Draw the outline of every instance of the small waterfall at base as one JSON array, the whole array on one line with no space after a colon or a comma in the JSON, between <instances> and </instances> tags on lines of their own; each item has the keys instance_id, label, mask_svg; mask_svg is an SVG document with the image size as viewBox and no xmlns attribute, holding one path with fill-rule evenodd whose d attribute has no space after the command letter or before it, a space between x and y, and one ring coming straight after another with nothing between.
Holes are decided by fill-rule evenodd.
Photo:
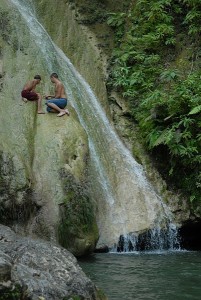
<instances>
[{"instance_id":1,"label":"small waterfall at base","mask_svg":"<svg viewBox=\"0 0 201 300\"><path fill-rule=\"evenodd\" d=\"M75 69L72 64L63 52L53 42L42 25L38 21L33 12L33 8L30 1L18 0L9 0L18 9L30 32L34 39L49 74L56 71L63 82L67 91L71 105L75 108L81 123L85 129L88 135L90 151L91 197L96 201L96 210L97 222L100 234L99 246L106 245L113 250L116 243L116 250L123 249L137 248L141 237L140 233L147 232L147 236L148 244L160 248L169 243L169 247L174 247L175 242L166 242L166 240L173 237L169 232L169 224L171 223L170 212L147 180L142 167L134 159L129 151L122 143L112 127L98 101L90 87ZM124 242L118 242L119 236ZM161 234L164 229L165 234Z\"/></svg>"},{"instance_id":2,"label":"small waterfall at base","mask_svg":"<svg viewBox=\"0 0 201 300\"><path fill-rule=\"evenodd\" d=\"M121 235L117 244L112 247L111 252L121 252L127 253L125 252L146 251L160 251L169 250L171 251L176 250L180 250L180 240L178 235L178 231L175 225L171 223L170 222L169 226L164 229L158 228L150 229L144 233L139 234L137 235L133 233L125 235Z\"/></svg>"}]
</instances>

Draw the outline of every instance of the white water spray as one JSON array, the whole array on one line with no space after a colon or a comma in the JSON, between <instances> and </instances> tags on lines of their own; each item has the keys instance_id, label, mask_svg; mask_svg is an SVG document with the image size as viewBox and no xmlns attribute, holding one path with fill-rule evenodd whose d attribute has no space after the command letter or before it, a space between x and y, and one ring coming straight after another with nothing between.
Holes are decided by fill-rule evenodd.
<instances>
[{"instance_id":1,"label":"white water spray","mask_svg":"<svg viewBox=\"0 0 201 300\"><path fill-rule=\"evenodd\" d=\"M58 73L66 88L71 104L75 109L83 126L88 134L91 160L91 193L97 205L96 215L100 233L100 238L99 243L111 246L118 242L119 236L123 236L132 241L137 238L129 238L145 230L150 229L153 235L155 228L159 228L158 232L165 226L169 226L170 222L170 214L168 208L163 204L161 200L147 180L142 167L134 159L128 150L119 139L90 87L76 70L70 61L62 51L53 42L42 25L38 21L33 12L33 8L30 1L28 2L21 0L9 0L19 11L34 38L40 52L41 57L46 61L47 69L49 73L56 72Z\"/></svg>"}]
</instances>

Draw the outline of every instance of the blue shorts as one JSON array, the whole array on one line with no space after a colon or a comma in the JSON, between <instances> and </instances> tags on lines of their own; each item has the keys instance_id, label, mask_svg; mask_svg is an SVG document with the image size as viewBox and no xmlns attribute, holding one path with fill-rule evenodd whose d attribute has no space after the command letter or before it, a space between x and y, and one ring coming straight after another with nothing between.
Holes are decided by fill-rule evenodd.
<instances>
[{"instance_id":1,"label":"blue shorts","mask_svg":"<svg viewBox=\"0 0 201 300\"><path fill-rule=\"evenodd\" d=\"M47 103L52 103L57 105L59 108L64 109L66 107L67 103L67 99L63 98L58 98L56 99L47 100L46 102L47 108L48 113L49 112L53 111L53 109L47 105L49 104Z\"/></svg>"}]
</instances>

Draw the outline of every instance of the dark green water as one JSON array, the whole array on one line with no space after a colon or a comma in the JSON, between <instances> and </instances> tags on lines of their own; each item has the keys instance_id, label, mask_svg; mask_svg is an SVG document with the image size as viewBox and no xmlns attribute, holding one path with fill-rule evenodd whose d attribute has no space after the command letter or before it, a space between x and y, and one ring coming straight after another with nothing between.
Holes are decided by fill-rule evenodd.
<instances>
[{"instance_id":1,"label":"dark green water","mask_svg":"<svg viewBox=\"0 0 201 300\"><path fill-rule=\"evenodd\" d=\"M84 260L78 261L84 271L93 281L99 288L103 289L109 300L197 300L201 300L201 252L166 252L162 253L110 254L95 254Z\"/></svg>"}]
</instances>

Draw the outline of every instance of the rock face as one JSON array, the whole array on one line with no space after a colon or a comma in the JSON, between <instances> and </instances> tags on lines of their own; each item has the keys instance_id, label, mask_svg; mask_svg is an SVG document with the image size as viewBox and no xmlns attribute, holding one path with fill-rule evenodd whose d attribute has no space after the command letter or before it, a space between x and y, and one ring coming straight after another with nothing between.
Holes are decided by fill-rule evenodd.
<instances>
[{"instance_id":1,"label":"rock face","mask_svg":"<svg viewBox=\"0 0 201 300\"><path fill-rule=\"evenodd\" d=\"M125 116L129 114L126 103L114 91L110 96L110 103L108 103L108 96L105 83L107 76L106 65L107 67L107 60L99 46L98 36L94 36L94 27L99 26L99 34L103 34L105 28L102 23L95 22L89 25L90 21L90 13L88 13L88 20L84 19L83 15L90 11L93 5L97 4L97 11L101 8L95 0L90 2L86 1L61 1L59 8L55 13L54 8L54 1L49 1L43 0L39 2L33 1L38 18L50 35L53 40L67 55L83 76L90 84L106 112L109 119L113 121L117 130L136 155L140 162L146 167L146 171L149 176L158 195L163 194L165 200L178 203L178 199L172 201L173 197L172 193L165 193L167 186L161 179L159 174L153 170L151 163L144 151L138 140L138 134L136 131L136 140L129 140L129 133L136 130L135 126ZM111 197L107 194L107 201L101 198L100 194L96 197L97 207L96 215L100 234L99 245L105 244L110 245L119 237L119 233L125 234L134 231L141 232L150 228L157 227L155 220L161 218L158 216L167 213L160 209L161 204L156 196L146 188L138 184L139 174L135 178L123 171L126 165L117 159L115 155L115 151L106 148L101 150L99 156L104 155L103 153L111 151L112 160L108 160L107 174L112 187ZM190 213L186 205L184 216L176 214L176 223L179 224ZM58 26L54 26L52 20L58 20L62 14L62 18ZM108 1L105 6L109 7L112 1ZM44 17L43 11L48 12ZM178 210L173 206L172 211ZM121 151L118 144L118 153ZM113 174L117 173L117 179ZM115 160L114 167L112 165ZM112 171L109 170L110 166Z\"/></svg>"},{"instance_id":2,"label":"rock face","mask_svg":"<svg viewBox=\"0 0 201 300\"><path fill-rule=\"evenodd\" d=\"M28 238L20 238L9 228L5 226L0 226L0 299L31 299L35 300L42 299L56 300L65 299L73 299L102 300L107 298L97 295L100 293L92 282L88 279L79 266L74 256L65 249L57 247L57 246L37 240L33 240Z\"/></svg>"},{"instance_id":3,"label":"rock face","mask_svg":"<svg viewBox=\"0 0 201 300\"><path fill-rule=\"evenodd\" d=\"M20 99L20 91L25 81L32 78L37 73L41 74L43 80L38 90L43 94L49 93L52 89L49 82L49 72L55 71L59 73L59 67L55 69L54 58L50 61L50 53L41 58L41 50L43 42L36 44L34 39L16 10L6 0L2 0L0 4L1 21L0 56L1 88L0 95L1 99L0 118L2 143L0 147L0 166L1 170L0 183L2 192L0 198L1 209L0 214L0 221L13 227L18 232L40 237L59 242L68 249L78 256L92 252L98 238L98 233L93 211L93 206L88 191L88 177L87 177L89 153L87 136L81 125L73 108L70 106L71 117L57 118L54 114L36 115L36 108L33 102L23 103ZM74 5L80 1L61 1L55 12L55 1L51 0L31 1L20 0L20 4L31 3L35 4L35 11L53 40L71 59L76 67L87 80L97 95L109 118L113 120L116 127L127 142L129 138L130 122L124 118L128 112L125 104L114 92L111 96L112 105L108 103L108 97L105 82L107 74L106 69L106 58L97 47L98 40L84 25L80 12ZM99 191L95 193L98 197L92 197L96 202L96 213L100 231L105 231L107 236L106 243L116 241L120 234L135 231L143 231L155 226L155 220L161 213L161 203L156 196L166 189L166 185L160 182L159 176L147 168L150 176L154 179L157 192L148 192L137 183L140 176L131 179L130 173L124 172L125 164L114 160L113 139L109 139L106 149L98 136L100 147L100 158L105 152L112 153L108 161L104 159L108 176L103 176L112 181L114 198L118 198L118 203L114 205L113 196L108 203L103 204ZM178 224L189 216L189 208L184 205L185 214L181 219L181 213L177 206L173 205ZM135 153L142 164L147 158L141 155L141 148L135 147ZM97 172L91 182L92 189L97 189ZM140 144L136 141L132 140L130 144ZM120 146L116 146L117 158ZM166 194L167 198L172 199L172 195ZM117 222L122 225L121 229L117 226ZM86 113L85 118L90 113L85 109ZM95 124L93 130L100 126ZM44 38L43 33L39 32Z\"/></svg>"},{"instance_id":4,"label":"rock face","mask_svg":"<svg viewBox=\"0 0 201 300\"><path fill-rule=\"evenodd\" d=\"M81 11L90 11L90 7L97 8L97 14L99 8L97 7L104 5L99 1L78 1L80 7L76 8L76 1L60 1L60 4L55 12L55 2L52 0L49 1L43 0L39 2L34 0L35 10L38 18L50 35L52 39L68 56L76 68L88 82L99 99L106 112L108 117L110 117L107 91L105 83L107 75L106 70L107 62L107 58L100 49L99 44L100 42L91 29L89 31L82 17ZM105 31L105 25L98 23L99 31L99 35L101 36L101 31ZM59 17L59 23L56 27L50 20L58 20ZM112 33L111 30L107 33L108 37ZM90 17L93 18L93 11ZM114 1L106 1L110 3ZM47 13L44 15L44 10Z\"/></svg>"},{"instance_id":5,"label":"rock face","mask_svg":"<svg viewBox=\"0 0 201 300\"><path fill-rule=\"evenodd\" d=\"M3 0L0 4L0 14L1 18L0 29L0 129L1 140L0 149L0 223L12 226L18 232L44 238L50 240L64 242L66 234L71 240L71 251L78 255L82 255L93 251L98 237L91 201L88 196L87 185L87 166L89 153L87 136L79 121L75 112L69 102L70 117L57 118L55 114L36 115L36 104L31 102L24 103L21 99L20 91L27 80L33 79L34 75L38 74L42 75L42 83L36 90L42 94L52 93L52 86L46 69L31 35L19 15L7 1ZM73 205L83 207L67 217L71 225L70 231L67 226L62 226L62 221L65 217L64 207ZM85 200L90 208L90 217L83 222L82 214L86 213L84 207ZM73 226L72 217L79 220L79 233ZM44 100L42 109L46 109Z\"/></svg>"},{"instance_id":6,"label":"rock face","mask_svg":"<svg viewBox=\"0 0 201 300\"><path fill-rule=\"evenodd\" d=\"M118 133L121 138L132 152L137 161L145 168L146 174L150 181L154 186L158 194L162 195L164 201L169 207L174 216L175 222L179 226L190 218L193 222L197 217L201 218L199 209L192 214L190 206L187 200L179 194L169 191L165 182L155 168L151 160L139 140L139 133L135 124L129 117L129 111L125 100L120 97L116 91L107 91L106 84L108 75L107 71L109 58L113 44L112 39L112 32L110 32L104 21L104 13L119 11L123 11L123 7L132 4L128 1L115 1L109 0L102 3L95 0L91 1L85 0L73 0L61 1L60 6L56 12L54 10L54 1L41 0L40 2L33 0L38 17L57 45L61 47L79 71L90 84L98 97L107 114L108 118L113 122ZM52 20L57 20L61 14L63 17L59 24L59 28L53 24ZM49 12L45 17L43 13L44 9Z\"/></svg>"}]
</instances>

